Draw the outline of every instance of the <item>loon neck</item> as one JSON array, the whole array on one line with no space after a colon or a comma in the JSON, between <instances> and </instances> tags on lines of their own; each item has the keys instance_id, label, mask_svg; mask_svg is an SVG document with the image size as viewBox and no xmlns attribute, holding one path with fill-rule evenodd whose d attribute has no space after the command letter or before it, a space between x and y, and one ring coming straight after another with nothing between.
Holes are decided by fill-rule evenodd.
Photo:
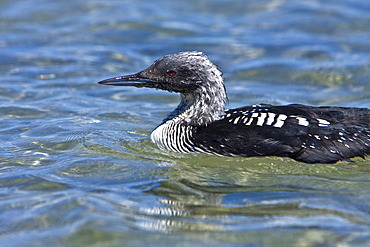
<instances>
[{"instance_id":1,"label":"loon neck","mask_svg":"<svg viewBox=\"0 0 370 247\"><path fill-rule=\"evenodd\" d=\"M164 121L172 120L178 122L180 122L185 125L198 126L206 126L211 123L221 118L224 114L225 106L227 99L225 88L221 78L221 83L215 83L221 86L211 89L203 87L196 91L188 94L181 94L181 100L179 104L175 110L169 114L169 115ZM213 88L215 84L213 83Z\"/></svg>"}]
</instances>

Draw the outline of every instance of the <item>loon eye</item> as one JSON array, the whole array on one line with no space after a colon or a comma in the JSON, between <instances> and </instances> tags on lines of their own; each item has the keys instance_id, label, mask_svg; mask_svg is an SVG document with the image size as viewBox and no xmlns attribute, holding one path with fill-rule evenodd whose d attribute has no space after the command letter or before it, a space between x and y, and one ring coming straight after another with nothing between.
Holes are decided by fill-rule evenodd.
<instances>
[{"instance_id":1,"label":"loon eye","mask_svg":"<svg viewBox=\"0 0 370 247\"><path fill-rule=\"evenodd\" d=\"M172 70L168 71L167 70L167 74L172 77L173 76L177 75L176 74L176 72Z\"/></svg>"}]
</instances>

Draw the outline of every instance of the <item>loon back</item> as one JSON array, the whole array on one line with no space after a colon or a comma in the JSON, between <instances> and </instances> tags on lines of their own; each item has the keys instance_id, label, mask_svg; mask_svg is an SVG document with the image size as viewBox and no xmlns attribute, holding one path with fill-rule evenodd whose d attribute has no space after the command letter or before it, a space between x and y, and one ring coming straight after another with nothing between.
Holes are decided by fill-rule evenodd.
<instances>
[{"instance_id":1,"label":"loon back","mask_svg":"<svg viewBox=\"0 0 370 247\"><path fill-rule=\"evenodd\" d=\"M206 127L197 129L197 133L192 141L196 147L208 152L229 156L273 156L290 157L296 160L308 163L332 163L342 159L347 161L352 157L363 157L370 152L370 110L357 108L323 107L313 107L301 105L274 106L266 105L260 105L251 107L245 107L227 111L223 119L215 122Z\"/></svg>"},{"instance_id":2,"label":"loon back","mask_svg":"<svg viewBox=\"0 0 370 247\"><path fill-rule=\"evenodd\" d=\"M353 157L364 157L370 153L370 110L362 108L326 107L314 107L295 104L285 106L257 105L225 111L225 106L227 99L226 92L221 73L203 52L184 52L176 54L168 55L155 61L150 67L136 74L111 78L98 83L106 85L148 87L181 93L181 101L177 108L151 134L152 141L160 148L184 153L191 152L204 152L227 156L271 156L290 157L296 160L308 163L333 163L340 160L348 161Z\"/></svg>"}]
</instances>

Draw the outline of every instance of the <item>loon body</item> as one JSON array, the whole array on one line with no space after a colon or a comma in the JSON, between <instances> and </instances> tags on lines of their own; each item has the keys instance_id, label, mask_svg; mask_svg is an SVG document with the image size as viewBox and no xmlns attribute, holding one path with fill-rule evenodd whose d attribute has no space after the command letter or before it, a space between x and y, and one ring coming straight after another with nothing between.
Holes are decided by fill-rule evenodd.
<instances>
[{"instance_id":1,"label":"loon body","mask_svg":"<svg viewBox=\"0 0 370 247\"><path fill-rule=\"evenodd\" d=\"M159 148L183 153L192 152L203 152L226 156L241 156L245 157L260 156L271 156L290 157L298 161L309 163L332 163L342 160L348 161L353 157L364 157L370 153L370 110L365 108L325 107L314 107L296 104L283 106L261 105L256 105L224 111L227 97L221 73L205 54L200 52L183 52L176 54L168 55L155 61L150 67L136 74L111 78L98 83L107 85L145 87L160 89L181 94L181 101L177 108L152 132L151 139Z\"/></svg>"}]
</instances>

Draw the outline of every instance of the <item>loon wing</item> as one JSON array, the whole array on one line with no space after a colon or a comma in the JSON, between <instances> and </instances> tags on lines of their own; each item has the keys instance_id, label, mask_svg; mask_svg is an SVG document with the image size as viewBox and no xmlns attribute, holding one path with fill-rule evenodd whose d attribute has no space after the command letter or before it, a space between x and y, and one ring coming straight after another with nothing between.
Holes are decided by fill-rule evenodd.
<instances>
[{"instance_id":1,"label":"loon wing","mask_svg":"<svg viewBox=\"0 0 370 247\"><path fill-rule=\"evenodd\" d=\"M358 156L363 157L370 153L370 110L361 108L319 107L313 107L301 105L273 106L267 105L259 105L255 106L239 108L227 111L224 118L205 127L199 127L193 141L198 149L207 152L214 152L222 155L233 156L274 156L289 157L308 163L330 163Z\"/></svg>"}]
</instances>

